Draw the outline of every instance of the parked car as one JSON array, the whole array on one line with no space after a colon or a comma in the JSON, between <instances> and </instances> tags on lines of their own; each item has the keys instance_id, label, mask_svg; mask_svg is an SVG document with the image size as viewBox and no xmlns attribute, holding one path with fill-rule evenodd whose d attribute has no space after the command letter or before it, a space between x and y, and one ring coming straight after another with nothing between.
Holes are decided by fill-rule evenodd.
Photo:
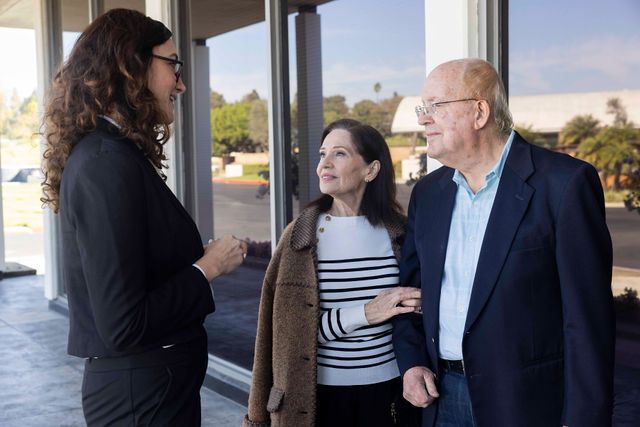
<instances>
[{"instance_id":1,"label":"parked car","mask_svg":"<svg viewBox=\"0 0 640 427\"><path fill-rule=\"evenodd\" d=\"M42 181L42 172L40 168L32 166L26 167L3 167L1 171L2 182L11 182L24 183L38 181Z\"/></svg>"}]
</instances>

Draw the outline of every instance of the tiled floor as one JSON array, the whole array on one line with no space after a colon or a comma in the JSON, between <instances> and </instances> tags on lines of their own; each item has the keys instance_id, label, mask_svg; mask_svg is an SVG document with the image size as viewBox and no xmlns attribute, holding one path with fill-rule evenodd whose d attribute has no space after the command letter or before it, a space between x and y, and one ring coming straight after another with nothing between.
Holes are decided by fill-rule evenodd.
<instances>
[{"instance_id":1,"label":"tiled floor","mask_svg":"<svg viewBox=\"0 0 640 427\"><path fill-rule=\"evenodd\" d=\"M0 427L83 426L80 392L82 377L82 360L66 355L68 320L65 316L50 310L43 294L41 275L0 280ZM244 407L210 390L202 388L202 404L203 426L239 426L245 411Z\"/></svg>"}]
</instances>

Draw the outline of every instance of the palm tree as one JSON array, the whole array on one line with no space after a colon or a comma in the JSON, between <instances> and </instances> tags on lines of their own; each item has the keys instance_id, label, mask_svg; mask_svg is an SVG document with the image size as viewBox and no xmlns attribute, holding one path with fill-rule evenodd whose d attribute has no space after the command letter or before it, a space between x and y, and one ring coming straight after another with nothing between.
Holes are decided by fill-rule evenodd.
<instances>
[{"instance_id":1,"label":"palm tree","mask_svg":"<svg viewBox=\"0 0 640 427\"><path fill-rule=\"evenodd\" d=\"M541 146L546 146L547 143L543 136L538 133L533 129L532 125L520 124L515 125L515 129L518 133L521 136L530 143Z\"/></svg>"},{"instance_id":2,"label":"palm tree","mask_svg":"<svg viewBox=\"0 0 640 427\"><path fill-rule=\"evenodd\" d=\"M378 102L379 101L378 96L379 98L379 93L381 90L381 86L380 82L376 82L373 87L374 91L376 94L376 102Z\"/></svg>"},{"instance_id":3,"label":"palm tree","mask_svg":"<svg viewBox=\"0 0 640 427\"><path fill-rule=\"evenodd\" d=\"M619 98L615 97L611 98L607 101L607 114L610 114L614 116L613 126L619 127L623 127L628 124L632 124L628 120L628 116L625 108Z\"/></svg>"},{"instance_id":4,"label":"palm tree","mask_svg":"<svg viewBox=\"0 0 640 427\"><path fill-rule=\"evenodd\" d=\"M600 128L600 122L590 114L586 115L580 115L576 116L566 123L562 129L559 136L559 144L565 146L579 146L581 142L596 135Z\"/></svg>"},{"instance_id":5,"label":"palm tree","mask_svg":"<svg viewBox=\"0 0 640 427\"><path fill-rule=\"evenodd\" d=\"M603 127L594 137L590 137L581 142L578 148L578 156L592 163L596 168L602 172L605 184L607 186L607 177L613 174L614 178L611 190L617 191L620 187L621 181L621 176L630 169L631 165L640 163L640 152L637 146L637 142L639 138L639 132L628 124L623 127Z\"/></svg>"}]
</instances>

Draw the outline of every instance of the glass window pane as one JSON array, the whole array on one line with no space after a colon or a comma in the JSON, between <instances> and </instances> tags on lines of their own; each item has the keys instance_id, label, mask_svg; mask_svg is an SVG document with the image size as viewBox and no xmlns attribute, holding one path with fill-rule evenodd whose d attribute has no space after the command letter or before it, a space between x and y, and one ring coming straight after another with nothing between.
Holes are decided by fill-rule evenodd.
<instances>
[{"instance_id":1,"label":"glass window pane","mask_svg":"<svg viewBox=\"0 0 640 427\"><path fill-rule=\"evenodd\" d=\"M572 0L560 2L544 0L533 3L522 0L511 0L509 4L509 67L510 103L517 129L531 142L581 158L593 164L599 172L605 193L607 222L613 242L613 273L612 288L615 300L616 322L615 397L614 424L622 423L640 411L637 385L640 381L640 303L637 297L640 290L640 214L625 209L624 202L632 191L640 189L640 151L637 144L640 138L640 82L637 78L640 68L638 56L640 5L636 1L618 0L604 3L593 0L585 1Z\"/></svg>"},{"instance_id":2,"label":"glass window pane","mask_svg":"<svg viewBox=\"0 0 640 427\"><path fill-rule=\"evenodd\" d=\"M209 38L205 44L210 47L213 159L214 227L216 238L229 233L252 242L251 249L245 264L229 276L218 279L215 284L217 312L206 320L210 352L248 369L252 364L258 306L264 273L270 257L270 214L267 118L268 74L266 27L264 21ZM412 187L405 184L409 172L416 173L424 140L420 129L393 131L391 125L400 101L406 96L418 95L424 79L424 4L422 0L388 1L343 0L319 5L316 10L321 20L323 116L324 126L338 118L353 117L375 127L387 138L397 168L398 200L406 208ZM293 156L306 145L317 152L321 141L299 141L297 66L303 66L296 57L296 12L289 15L289 74ZM294 218L302 208L295 195L292 201ZM313 163L311 184L315 190L318 184ZM243 17L232 15L227 19L237 23ZM407 159L403 179L402 162ZM194 26L202 19L194 16Z\"/></svg>"}]
</instances>

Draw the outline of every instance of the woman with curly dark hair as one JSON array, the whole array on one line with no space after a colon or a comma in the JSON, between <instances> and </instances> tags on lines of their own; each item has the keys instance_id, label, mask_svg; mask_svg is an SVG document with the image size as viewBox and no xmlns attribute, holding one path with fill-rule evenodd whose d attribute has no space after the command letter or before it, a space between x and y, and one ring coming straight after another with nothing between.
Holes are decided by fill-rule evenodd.
<instances>
[{"instance_id":1,"label":"woman with curly dark hair","mask_svg":"<svg viewBox=\"0 0 640 427\"><path fill-rule=\"evenodd\" d=\"M242 262L247 246L229 235L204 247L196 225L163 181L163 145L168 140L176 98L186 89L180 77L182 63L177 56L171 33L163 24L134 11L115 8L99 17L81 34L70 55L53 80L45 112L44 203L60 214L64 282L68 297L70 325L68 353L86 359L82 390L83 411L88 425L200 425L200 391L207 365L207 339L203 324L204 317L215 310L210 283L217 276L230 272Z\"/></svg>"}]
</instances>

